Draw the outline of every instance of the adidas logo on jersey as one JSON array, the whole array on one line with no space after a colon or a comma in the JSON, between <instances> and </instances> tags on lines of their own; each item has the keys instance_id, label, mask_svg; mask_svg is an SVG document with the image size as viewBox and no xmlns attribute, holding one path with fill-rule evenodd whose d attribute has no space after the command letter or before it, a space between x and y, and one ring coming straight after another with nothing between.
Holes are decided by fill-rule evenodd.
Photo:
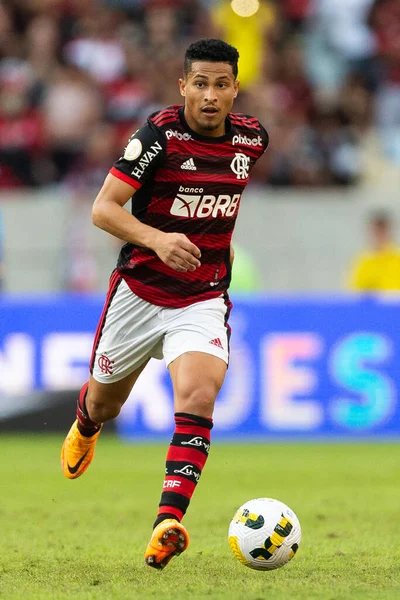
<instances>
[{"instance_id":1,"label":"adidas logo on jersey","mask_svg":"<svg viewBox=\"0 0 400 600\"><path fill-rule=\"evenodd\" d=\"M193 158L191 158L187 160L181 165L181 169L188 170L197 170L197 167L195 166Z\"/></svg>"}]
</instances>

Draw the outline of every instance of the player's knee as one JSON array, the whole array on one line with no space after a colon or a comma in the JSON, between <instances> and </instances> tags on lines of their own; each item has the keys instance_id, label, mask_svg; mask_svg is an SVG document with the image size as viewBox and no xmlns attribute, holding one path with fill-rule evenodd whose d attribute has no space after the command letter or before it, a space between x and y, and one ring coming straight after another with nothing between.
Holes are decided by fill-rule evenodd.
<instances>
[{"instance_id":1,"label":"player's knee","mask_svg":"<svg viewBox=\"0 0 400 600\"><path fill-rule=\"evenodd\" d=\"M176 404L177 412L184 412L206 417L211 417L213 412L215 401L218 391L215 386L211 384L212 385L206 385L196 388L191 388L181 391L181 392L176 399Z\"/></svg>"},{"instance_id":2,"label":"player's knee","mask_svg":"<svg viewBox=\"0 0 400 600\"><path fill-rule=\"evenodd\" d=\"M105 402L93 400L86 403L88 412L90 419L96 422L100 422L101 423L113 419L119 415L122 406L118 403Z\"/></svg>"}]
</instances>

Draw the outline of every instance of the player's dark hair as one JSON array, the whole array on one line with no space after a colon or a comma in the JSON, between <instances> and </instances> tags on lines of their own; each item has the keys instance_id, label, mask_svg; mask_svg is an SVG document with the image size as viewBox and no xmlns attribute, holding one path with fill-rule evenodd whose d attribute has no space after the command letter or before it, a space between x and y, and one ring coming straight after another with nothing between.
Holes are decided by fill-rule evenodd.
<instances>
[{"instance_id":1,"label":"player's dark hair","mask_svg":"<svg viewBox=\"0 0 400 600\"><path fill-rule=\"evenodd\" d=\"M236 80L238 73L238 65L239 53L236 48L219 39L209 38L207 39L201 39L191 44L186 51L184 61L184 73L186 77L191 70L192 64L195 61L220 62L224 62L229 63L232 67L233 74Z\"/></svg>"}]
</instances>

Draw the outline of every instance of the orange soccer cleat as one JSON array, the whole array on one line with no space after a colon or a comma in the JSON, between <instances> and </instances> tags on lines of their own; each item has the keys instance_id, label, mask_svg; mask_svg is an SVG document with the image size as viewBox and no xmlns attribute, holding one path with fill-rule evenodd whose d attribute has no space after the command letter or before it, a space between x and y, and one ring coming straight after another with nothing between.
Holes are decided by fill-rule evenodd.
<instances>
[{"instance_id":1,"label":"orange soccer cleat","mask_svg":"<svg viewBox=\"0 0 400 600\"><path fill-rule=\"evenodd\" d=\"M92 436L88 437L83 436L78 429L76 420L73 424L64 441L61 452L61 466L64 474L68 479L73 479L77 478L83 474L93 460L94 452L96 443L101 431L101 429Z\"/></svg>"},{"instance_id":2,"label":"orange soccer cleat","mask_svg":"<svg viewBox=\"0 0 400 600\"><path fill-rule=\"evenodd\" d=\"M189 536L187 531L183 525L174 519L166 519L157 525L153 531L151 539L145 552L145 563L150 566L157 569L163 569L170 561L173 557L179 555L186 550L189 544Z\"/></svg>"}]
</instances>

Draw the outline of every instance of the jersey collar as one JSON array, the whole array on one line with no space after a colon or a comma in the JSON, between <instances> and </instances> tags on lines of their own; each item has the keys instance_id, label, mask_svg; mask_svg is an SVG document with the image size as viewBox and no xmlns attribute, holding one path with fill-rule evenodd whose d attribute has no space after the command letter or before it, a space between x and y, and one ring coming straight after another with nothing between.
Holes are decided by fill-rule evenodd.
<instances>
[{"instance_id":1,"label":"jersey collar","mask_svg":"<svg viewBox=\"0 0 400 600\"><path fill-rule=\"evenodd\" d=\"M226 117L225 124L226 129L226 133L222 136L216 137L208 136L204 136L197 133L190 128L185 119L184 114L184 106L181 106L178 110L179 118L185 130L190 134L193 139L206 143L211 143L215 144L222 143L226 141L231 140L233 135L232 126L229 117Z\"/></svg>"}]
</instances>

